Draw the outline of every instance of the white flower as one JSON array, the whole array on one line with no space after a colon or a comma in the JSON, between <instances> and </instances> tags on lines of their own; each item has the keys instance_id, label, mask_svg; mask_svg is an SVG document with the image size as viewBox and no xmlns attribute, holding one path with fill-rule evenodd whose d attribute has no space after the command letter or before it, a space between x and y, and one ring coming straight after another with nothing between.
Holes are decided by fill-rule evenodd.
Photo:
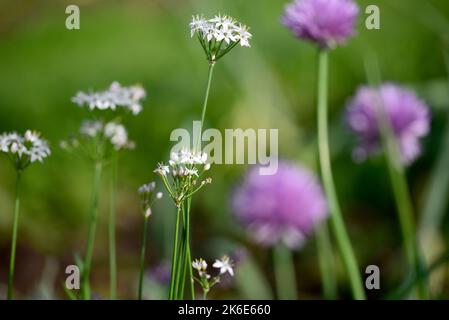
<instances>
[{"instance_id":1,"label":"white flower","mask_svg":"<svg viewBox=\"0 0 449 320\"><path fill-rule=\"evenodd\" d=\"M235 30L236 34L236 41L239 41L241 46L250 47L249 40L251 39L252 35L253 34L249 33L248 28L247 26L240 24L237 26Z\"/></svg>"},{"instance_id":2,"label":"white flower","mask_svg":"<svg viewBox=\"0 0 449 320\"><path fill-rule=\"evenodd\" d=\"M123 125L112 122L111 122L107 124L106 125L104 131L105 136L109 138L111 143L117 151L128 146L129 144L127 131Z\"/></svg>"},{"instance_id":3,"label":"white flower","mask_svg":"<svg viewBox=\"0 0 449 320\"><path fill-rule=\"evenodd\" d=\"M83 121L80 129L79 132L83 135L91 137L96 137L103 129L103 125L100 121L96 121L86 120L84 121Z\"/></svg>"},{"instance_id":4,"label":"white flower","mask_svg":"<svg viewBox=\"0 0 449 320\"><path fill-rule=\"evenodd\" d=\"M203 18L205 17L201 16L197 15L198 16L193 16L192 19L191 23L188 25L190 25L191 33L191 37L193 37L197 31L199 31L203 29L205 24L207 24L207 21Z\"/></svg>"},{"instance_id":5,"label":"white flower","mask_svg":"<svg viewBox=\"0 0 449 320\"><path fill-rule=\"evenodd\" d=\"M227 256L223 256L221 260L219 260L217 259L213 265L214 268L220 269L220 274L223 274L228 273L232 276L234 276L234 270L233 272L232 262L231 262L229 257Z\"/></svg>"},{"instance_id":6,"label":"white flower","mask_svg":"<svg viewBox=\"0 0 449 320\"><path fill-rule=\"evenodd\" d=\"M141 194L151 193L155 188L156 187L156 183L154 182L150 182L150 183L142 185L143 186L139 187L138 192Z\"/></svg>"},{"instance_id":7,"label":"white flower","mask_svg":"<svg viewBox=\"0 0 449 320\"><path fill-rule=\"evenodd\" d=\"M202 39L210 43L213 40L220 42L224 41L228 46L239 42L242 47L250 47L249 41L252 36L248 31L248 27L238 22L231 17L218 15L211 19L207 20L200 16L193 16L191 23L190 24L190 33L192 37L197 33ZM215 46L211 47L207 46L206 50L210 56L215 58L221 54L216 50ZM222 52L225 52L227 46L222 46Z\"/></svg>"},{"instance_id":8,"label":"white flower","mask_svg":"<svg viewBox=\"0 0 449 320\"><path fill-rule=\"evenodd\" d=\"M194 176L198 177L198 170L195 168L191 168L193 169L186 168L184 174L187 176Z\"/></svg>"},{"instance_id":9,"label":"white flower","mask_svg":"<svg viewBox=\"0 0 449 320\"><path fill-rule=\"evenodd\" d=\"M170 171L169 166L164 165L163 163L159 163L157 167L154 171L156 173L162 176L165 176L170 173Z\"/></svg>"},{"instance_id":10,"label":"white flower","mask_svg":"<svg viewBox=\"0 0 449 320\"><path fill-rule=\"evenodd\" d=\"M162 193L160 192L154 193L156 187L156 183L154 182L150 182L139 187L138 191L141 197L141 201L142 211L145 217L145 218L149 218L152 214L152 208L153 202L162 198Z\"/></svg>"},{"instance_id":11,"label":"white flower","mask_svg":"<svg viewBox=\"0 0 449 320\"><path fill-rule=\"evenodd\" d=\"M0 152L9 153L20 159L16 164L19 169L22 169L30 163L38 161L43 162L43 160L51 154L51 152L47 142L40 138L40 134L34 131L27 130L23 136L19 135L16 133L5 133L0 136Z\"/></svg>"},{"instance_id":12,"label":"white flower","mask_svg":"<svg viewBox=\"0 0 449 320\"><path fill-rule=\"evenodd\" d=\"M91 110L97 109L100 110L105 110L109 109L115 111L119 107L123 108L130 111L135 115L139 114L143 110L140 102L146 95L145 91L142 87L137 85L128 87L123 87L117 82L113 82L107 90L96 92L84 93L86 92L78 92L72 99L72 101L81 107L85 105Z\"/></svg>"},{"instance_id":13,"label":"white flower","mask_svg":"<svg viewBox=\"0 0 449 320\"><path fill-rule=\"evenodd\" d=\"M100 135L102 135L107 138L112 145L116 150L125 149L133 149L134 143L128 139L128 134L126 128L121 124L113 122L106 123L105 125L100 121L85 120L82 123L80 130L79 129L80 134L92 138L94 138Z\"/></svg>"},{"instance_id":14,"label":"white flower","mask_svg":"<svg viewBox=\"0 0 449 320\"><path fill-rule=\"evenodd\" d=\"M207 267L207 265L206 261L201 258L199 259L195 259L192 263L192 267L198 271L201 272L206 271Z\"/></svg>"}]
</instances>

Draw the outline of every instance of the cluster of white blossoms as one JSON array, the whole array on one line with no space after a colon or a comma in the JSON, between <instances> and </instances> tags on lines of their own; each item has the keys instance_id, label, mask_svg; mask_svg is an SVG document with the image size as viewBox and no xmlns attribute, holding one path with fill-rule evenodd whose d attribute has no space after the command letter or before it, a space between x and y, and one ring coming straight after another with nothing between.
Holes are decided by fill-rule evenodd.
<instances>
[{"instance_id":1,"label":"cluster of white blossoms","mask_svg":"<svg viewBox=\"0 0 449 320\"><path fill-rule=\"evenodd\" d=\"M210 163L207 163L207 154L200 152L192 152L186 149L183 149L178 152L173 152L167 165L163 163L159 163L157 167L154 171L162 177L165 186L170 195L174 200L177 206L181 204L183 200L190 198L195 193L205 185L211 183L211 178L207 178L199 182L203 173L210 169ZM167 178L171 176L171 181Z\"/></svg>"},{"instance_id":2,"label":"cluster of white blossoms","mask_svg":"<svg viewBox=\"0 0 449 320\"><path fill-rule=\"evenodd\" d=\"M89 120L85 120L82 124L80 130L80 134L91 138L104 137L108 139L112 145L116 150L127 149L133 149L136 144L128 139L128 134L126 128L122 124L114 122L109 122L105 124L101 121Z\"/></svg>"},{"instance_id":3,"label":"cluster of white blossoms","mask_svg":"<svg viewBox=\"0 0 449 320\"><path fill-rule=\"evenodd\" d=\"M72 101L81 107L86 106L91 110L105 110L109 109L114 111L118 108L123 108L128 111L137 116L142 110L141 100L146 97L146 92L140 85L136 85L128 87L123 87L117 82L113 82L107 90L96 92L78 92L72 99Z\"/></svg>"},{"instance_id":4,"label":"cluster of white blossoms","mask_svg":"<svg viewBox=\"0 0 449 320\"><path fill-rule=\"evenodd\" d=\"M52 153L51 152L47 142L40 138L40 134L38 132L27 130L23 136L16 133L5 133L0 135L0 151L9 155L14 162L18 169L22 169L29 164L37 161L41 162Z\"/></svg>"},{"instance_id":5,"label":"cluster of white blossoms","mask_svg":"<svg viewBox=\"0 0 449 320\"><path fill-rule=\"evenodd\" d=\"M207 56L210 61L216 61L227 53L239 43L242 47L250 47L249 41L252 37L248 27L240 23L233 18L225 15L218 15L211 19L206 19L202 16L197 15L193 17L190 23L191 36L197 35L205 51Z\"/></svg>"},{"instance_id":6,"label":"cluster of white blossoms","mask_svg":"<svg viewBox=\"0 0 449 320\"><path fill-rule=\"evenodd\" d=\"M141 198L141 203L142 209L144 213L145 218L147 218L152 215L152 210L151 208L154 202L155 201L161 199L163 196L162 192L155 192L156 187L156 183L154 182L150 182L139 187L138 192L140 194Z\"/></svg>"},{"instance_id":7,"label":"cluster of white blossoms","mask_svg":"<svg viewBox=\"0 0 449 320\"><path fill-rule=\"evenodd\" d=\"M192 267L198 272L198 277L194 277L195 281L199 283L202 288L205 295L208 293L213 286L220 282L222 276L227 273L232 276L234 276L233 264L229 256L224 256L220 259L217 259L213 265L214 268L219 269L219 275L212 277L207 271L207 265L206 261L201 258L197 259L192 262Z\"/></svg>"}]
</instances>

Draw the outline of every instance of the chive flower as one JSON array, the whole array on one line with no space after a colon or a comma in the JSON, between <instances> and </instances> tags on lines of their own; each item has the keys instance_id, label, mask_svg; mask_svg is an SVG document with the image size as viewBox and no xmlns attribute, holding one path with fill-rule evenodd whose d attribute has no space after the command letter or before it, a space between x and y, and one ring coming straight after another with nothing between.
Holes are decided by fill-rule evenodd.
<instances>
[{"instance_id":1,"label":"chive flower","mask_svg":"<svg viewBox=\"0 0 449 320\"><path fill-rule=\"evenodd\" d=\"M287 5L282 19L282 23L291 30L296 37L314 43L321 48L333 48L346 42L348 38L354 35L355 31L355 25L359 11L357 4L352 0L296 0L292 3Z\"/></svg>"},{"instance_id":2,"label":"chive flower","mask_svg":"<svg viewBox=\"0 0 449 320\"><path fill-rule=\"evenodd\" d=\"M252 238L261 245L272 246L281 243L292 249L300 248L309 234L313 231L315 227L327 217L328 213L326 200L321 187L316 177L307 169L289 162L281 162L275 175L260 175L258 166L251 168L241 184L235 191L232 200L233 211L238 219L248 230Z\"/></svg>"},{"instance_id":3,"label":"chive flower","mask_svg":"<svg viewBox=\"0 0 449 320\"><path fill-rule=\"evenodd\" d=\"M411 164L422 152L421 139L429 133L430 127L430 111L426 103L419 98L415 93L404 87L391 83L386 83L377 88L363 86L358 89L355 95L350 101L347 106L346 117L346 121L351 131L357 136L359 141L358 145L354 150L353 154L356 161L363 161L371 154L379 152L381 145L381 136L376 114L376 107L383 107L390 123L397 142L402 162L406 165Z\"/></svg>"}]
</instances>

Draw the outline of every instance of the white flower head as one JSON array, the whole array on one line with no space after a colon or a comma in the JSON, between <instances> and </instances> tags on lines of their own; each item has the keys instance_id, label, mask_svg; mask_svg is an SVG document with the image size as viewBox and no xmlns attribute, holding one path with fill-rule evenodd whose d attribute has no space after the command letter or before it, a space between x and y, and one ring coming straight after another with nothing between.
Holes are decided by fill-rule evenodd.
<instances>
[{"instance_id":1,"label":"white flower head","mask_svg":"<svg viewBox=\"0 0 449 320\"><path fill-rule=\"evenodd\" d=\"M14 159L14 164L16 168L21 170L28 166L28 165L37 161L41 162L51 154L51 151L46 141L40 138L40 134L38 132L27 130L23 136L16 133L5 133L0 135L0 152L8 154Z\"/></svg>"},{"instance_id":2,"label":"white flower head","mask_svg":"<svg viewBox=\"0 0 449 320\"><path fill-rule=\"evenodd\" d=\"M196 34L197 34L208 59L211 63L215 62L233 49L235 45L239 43L243 47L250 47L249 41L252 37L248 27L240 23L230 16L220 15L220 14L210 19L206 19L202 16L194 16L189 24L192 38Z\"/></svg>"},{"instance_id":3,"label":"white flower head","mask_svg":"<svg viewBox=\"0 0 449 320\"><path fill-rule=\"evenodd\" d=\"M134 142L128 139L128 134L126 128L122 124L114 122L109 122L105 124L100 121L86 120L82 122L79 132L82 136L89 138L105 137L108 140L115 150L128 149L133 149L134 145Z\"/></svg>"},{"instance_id":4,"label":"white flower head","mask_svg":"<svg viewBox=\"0 0 449 320\"><path fill-rule=\"evenodd\" d=\"M232 263L229 257L227 256L223 256L221 260L219 260L217 259L213 265L214 268L220 269L220 275L227 273L228 273L232 276L234 276L234 272Z\"/></svg>"},{"instance_id":5,"label":"white flower head","mask_svg":"<svg viewBox=\"0 0 449 320\"><path fill-rule=\"evenodd\" d=\"M155 182L151 182L146 184L145 184L140 187L139 186L138 192L141 194L151 193L154 189L155 191L156 184Z\"/></svg>"},{"instance_id":6,"label":"white flower head","mask_svg":"<svg viewBox=\"0 0 449 320\"><path fill-rule=\"evenodd\" d=\"M162 198L162 193L160 192L155 193L156 186L156 182L150 182L146 184L145 184L138 188L138 193L140 194L141 198L141 202L142 210L144 214L145 218L147 218L151 216L152 212L152 206L154 202Z\"/></svg>"},{"instance_id":7,"label":"white flower head","mask_svg":"<svg viewBox=\"0 0 449 320\"><path fill-rule=\"evenodd\" d=\"M184 148L170 154L170 159L168 162L168 166L160 163L154 172L158 174L162 177L165 186L170 196L174 200L175 205L179 207L184 200L191 197L205 185L204 183L200 183L199 179L206 170L210 169L210 164L207 164L207 154L201 152L191 151L188 149Z\"/></svg>"},{"instance_id":8,"label":"white flower head","mask_svg":"<svg viewBox=\"0 0 449 320\"><path fill-rule=\"evenodd\" d=\"M123 87L117 82L113 82L107 90L96 92L78 92L72 99L72 101L81 107L86 106L92 111L96 109L101 110L110 110L114 111L118 108L122 108L129 111L134 115L139 114L142 110L141 101L146 95L145 90L140 85L136 85L128 87Z\"/></svg>"}]
</instances>

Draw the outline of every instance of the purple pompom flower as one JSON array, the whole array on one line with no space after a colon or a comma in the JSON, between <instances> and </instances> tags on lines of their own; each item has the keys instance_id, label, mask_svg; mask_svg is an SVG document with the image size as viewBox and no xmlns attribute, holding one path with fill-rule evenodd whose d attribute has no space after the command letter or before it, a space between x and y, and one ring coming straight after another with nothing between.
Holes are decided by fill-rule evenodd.
<instances>
[{"instance_id":1,"label":"purple pompom flower","mask_svg":"<svg viewBox=\"0 0 449 320\"><path fill-rule=\"evenodd\" d=\"M285 12L282 19L283 24L291 30L296 37L316 43L320 48L332 48L338 45L345 43L348 38L354 35L355 25L359 11L357 4L352 0L295 0L294 2L286 6Z\"/></svg>"},{"instance_id":2,"label":"purple pompom flower","mask_svg":"<svg viewBox=\"0 0 449 320\"><path fill-rule=\"evenodd\" d=\"M237 217L248 229L252 237L259 243L266 246L272 246L280 242L292 249L297 249L304 243L306 236L310 234L316 226L327 217L327 204L321 187L316 177L306 169L293 163L281 162L275 175L260 175L258 167L253 167L247 174L241 186L235 191L232 201L233 209Z\"/></svg>"},{"instance_id":3,"label":"purple pompom flower","mask_svg":"<svg viewBox=\"0 0 449 320\"><path fill-rule=\"evenodd\" d=\"M387 83L376 89L366 86L359 88L356 94L349 103L347 107L346 120L350 129L359 137L359 144L354 151L354 158L359 161L363 161L370 154L379 151L381 140L375 108L379 106L384 108L391 125L397 141L402 162L407 165L412 163L421 153L421 146L420 139L428 134L430 127L430 112L428 106L411 91L398 85Z\"/></svg>"}]
</instances>

